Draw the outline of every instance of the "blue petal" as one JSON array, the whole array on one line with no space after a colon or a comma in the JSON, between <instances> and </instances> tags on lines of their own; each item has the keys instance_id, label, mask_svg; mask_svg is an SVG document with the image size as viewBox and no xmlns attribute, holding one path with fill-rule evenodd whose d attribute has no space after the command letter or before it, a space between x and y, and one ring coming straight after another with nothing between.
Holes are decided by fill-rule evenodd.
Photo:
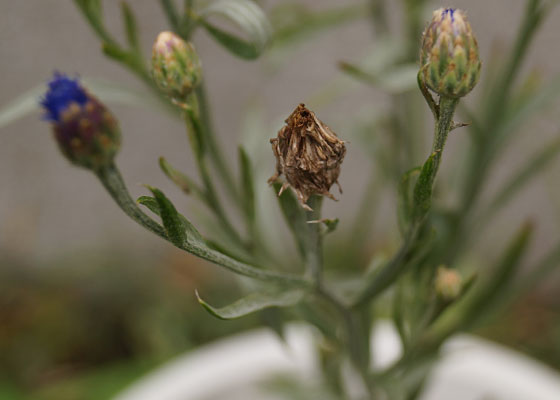
<instances>
[{"instance_id":1,"label":"blue petal","mask_svg":"<svg viewBox=\"0 0 560 400\"><path fill-rule=\"evenodd\" d=\"M43 99L41 99L40 104L44 107L46 112L45 117L48 120L58 122L61 114L71 103L75 102L83 106L88 100L87 92L81 87L77 79L69 79L66 75L56 72L55 71L53 78L48 84L48 89Z\"/></svg>"}]
</instances>

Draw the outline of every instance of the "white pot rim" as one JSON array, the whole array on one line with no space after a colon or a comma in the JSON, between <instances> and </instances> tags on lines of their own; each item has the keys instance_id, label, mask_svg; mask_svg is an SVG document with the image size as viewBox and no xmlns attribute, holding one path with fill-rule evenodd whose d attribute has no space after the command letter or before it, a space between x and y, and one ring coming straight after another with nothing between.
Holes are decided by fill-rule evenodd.
<instances>
[{"instance_id":1,"label":"white pot rim","mask_svg":"<svg viewBox=\"0 0 560 400\"><path fill-rule=\"evenodd\" d=\"M315 377L318 370L314 352L314 328L299 324L291 324L286 327L285 344L269 329L263 328L235 335L204 346L180 356L164 365L135 383L114 398L117 400L174 400L214 398L242 386L251 386L269 376L280 373L291 373L304 379ZM422 400L479 400L486 398L501 400L560 400L560 375L550 368L521 354L486 340L469 335L459 335L450 339L443 348L443 355L431 375ZM376 358L375 368L387 366L397 359L401 351L398 336L390 323L379 323L372 337L372 348Z\"/></svg>"}]
</instances>

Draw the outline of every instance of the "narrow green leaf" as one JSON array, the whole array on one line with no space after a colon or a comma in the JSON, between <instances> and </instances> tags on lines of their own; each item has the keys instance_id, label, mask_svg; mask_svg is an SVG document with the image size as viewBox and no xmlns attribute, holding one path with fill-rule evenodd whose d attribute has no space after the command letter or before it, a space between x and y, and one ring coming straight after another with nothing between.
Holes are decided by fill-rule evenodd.
<instances>
[{"instance_id":1,"label":"narrow green leaf","mask_svg":"<svg viewBox=\"0 0 560 400\"><path fill-rule=\"evenodd\" d=\"M481 312L484 304L488 305L494 303L494 299L500 296L502 289L507 287L512 283L521 264L521 259L528 247L534 231L534 226L530 223L525 223L519 230L509 245L497 266L493 271L490 278L484 286L481 293L479 293L479 303L481 307Z\"/></svg>"},{"instance_id":2,"label":"narrow green leaf","mask_svg":"<svg viewBox=\"0 0 560 400\"><path fill-rule=\"evenodd\" d=\"M137 52L140 52L140 49L138 37L138 30L136 20L132 11L127 3L124 0L121 5L123 19L123 23L125 27L125 32L128 44L133 49Z\"/></svg>"},{"instance_id":3,"label":"narrow green leaf","mask_svg":"<svg viewBox=\"0 0 560 400\"><path fill-rule=\"evenodd\" d=\"M406 228L412 220L414 205L412 198L412 191L417 178L421 171L421 167L416 167L404 173L399 184L398 191L398 213L399 227L402 233L406 232Z\"/></svg>"},{"instance_id":4,"label":"narrow green leaf","mask_svg":"<svg viewBox=\"0 0 560 400\"><path fill-rule=\"evenodd\" d=\"M517 171L514 174L498 193L492 202L489 208L489 213L491 213L503 205L514 196L514 194L518 191L535 176L545 169L558 155L560 152L560 139L556 138L542 149Z\"/></svg>"},{"instance_id":5,"label":"narrow green leaf","mask_svg":"<svg viewBox=\"0 0 560 400\"><path fill-rule=\"evenodd\" d=\"M268 326L278 337L281 341L286 342L285 331L286 318L282 309L277 307L271 307L261 311L259 316L264 325Z\"/></svg>"},{"instance_id":6,"label":"narrow green leaf","mask_svg":"<svg viewBox=\"0 0 560 400\"><path fill-rule=\"evenodd\" d=\"M339 222L339 218L334 218L336 219L323 219L322 222L326 227L327 229L326 233L330 233L334 231L335 231L338 226Z\"/></svg>"},{"instance_id":7,"label":"narrow green leaf","mask_svg":"<svg viewBox=\"0 0 560 400\"><path fill-rule=\"evenodd\" d=\"M149 91L127 87L115 82L99 79L83 78L82 81L84 86L93 94L106 104L121 104L130 105L143 108L151 111L158 109L169 113L172 109L163 105L161 101ZM0 108L0 129L20 119L32 114L40 111L40 106L39 101L42 95L46 92L47 88L45 84L39 84L16 98ZM172 116L178 116L178 113L173 112Z\"/></svg>"},{"instance_id":8,"label":"narrow green leaf","mask_svg":"<svg viewBox=\"0 0 560 400\"><path fill-rule=\"evenodd\" d=\"M183 242L180 248L203 259L221 266L237 274L259 280L269 282L279 283L284 287L292 287L304 288L309 287L309 283L305 280L297 276L273 271L267 271L253 266L238 260L209 247L198 232L187 219L179 214L180 219L183 224L184 231L186 236L186 242ZM158 215L163 215L162 210L161 203L167 204L167 214L173 214L173 210L169 211L172 205L161 193L159 201L157 199L146 198L146 195L137 200L151 209Z\"/></svg>"},{"instance_id":9,"label":"narrow green leaf","mask_svg":"<svg viewBox=\"0 0 560 400\"><path fill-rule=\"evenodd\" d=\"M172 167L167 161L164 157L159 157L159 164L161 169L167 177L181 189L185 193L190 195L191 191L195 193L199 198L204 199L204 195L202 189L191 179L188 176Z\"/></svg>"},{"instance_id":10,"label":"narrow green leaf","mask_svg":"<svg viewBox=\"0 0 560 400\"><path fill-rule=\"evenodd\" d=\"M448 308L441 318L436 321L428 334L427 339L431 342L439 343L458 330L472 328L492 315L499 306L503 304L503 294L507 292L520 265L522 257L525 253L533 233L533 225L525 224L514 236L497 265L488 277L480 282L466 294L464 298Z\"/></svg>"},{"instance_id":11,"label":"narrow green leaf","mask_svg":"<svg viewBox=\"0 0 560 400\"><path fill-rule=\"evenodd\" d=\"M98 36L102 41L116 45L116 42L110 34L106 30L104 26L103 21L102 7L101 0L74 0L74 2L81 12L91 27Z\"/></svg>"},{"instance_id":12,"label":"narrow green leaf","mask_svg":"<svg viewBox=\"0 0 560 400\"><path fill-rule=\"evenodd\" d=\"M303 40L313 35L356 20L356 19L363 18L367 15L367 9L363 4L338 7L323 11L318 12L307 9L304 5L298 2L293 2L286 4L281 4L270 11L270 15L271 23L274 28L273 43L274 46L282 46Z\"/></svg>"},{"instance_id":13,"label":"narrow green leaf","mask_svg":"<svg viewBox=\"0 0 560 400\"><path fill-rule=\"evenodd\" d=\"M140 204L146 207L155 214L159 216L161 216L160 212L160 208L158 203L155 198L148 196L141 196L135 201Z\"/></svg>"},{"instance_id":14,"label":"narrow green leaf","mask_svg":"<svg viewBox=\"0 0 560 400\"><path fill-rule=\"evenodd\" d=\"M203 238L193 225L183 216L177 212L174 206L159 189L148 186L148 189L152 192L159 207L159 213L168 236L172 243L179 247L183 247L186 242L191 243L202 244L205 246Z\"/></svg>"},{"instance_id":15,"label":"narrow green leaf","mask_svg":"<svg viewBox=\"0 0 560 400\"><path fill-rule=\"evenodd\" d=\"M46 89L45 85L40 85L26 92L4 106L0 110L0 129L34 112L38 111L40 106L39 103L40 96L45 93Z\"/></svg>"},{"instance_id":16,"label":"narrow green leaf","mask_svg":"<svg viewBox=\"0 0 560 400\"><path fill-rule=\"evenodd\" d=\"M119 45L106 42L102 44L102 50L105 55L115 60L123 62L127 62L132 57L129 51L122 49Z\"/></svg>"},{"instance_id":17,"label":"narrow green leaf","mask_svg":"<svg viewBox=\"0 0 560 400\"><path fill-rule=\"evenodd\" d=\"M253 293L227 306L220 308L216 308L210 305L200 298L198 291L196 294L198 301L209 313L218 318L227 320L239 318L260 310L272 307L285 307L294 306L302 300L306 292L302 289L280 290L276 289L262 292Z\"/></svg>"},{"instance_id":18,"label":"narrow green leaf","mask_svg":"<svg viewBox=\"0 0 560 400\"><path fill-rule=\"evenodd\" d=\"M507 111L507 114L504 118L504 122L500 127L499 131L494 133L501 138L511 136L511 132L516 130L519 127L529 118L537 112L552 106L554 105L560 95L560 75L557 75L556 77L539 90L532 96L528 96L523 99L519 99L517 103Z\"/></svg>"},{"instance_id":19,"label":"narrow green leaf","mask_svg":"<svg viewBox=\"0 0 560 400\"><path fill-rule=\"evenodd\" d=\"M339 65L341 70L351 77L369 85L383 90L389 93L397 94L406 92L415 89L417 86L418 65L414 64L408 64L390 68L382 71L369 71L359 66L344 62Z\"/></svg>"},{"instance_id":20,"label":"narrow green leaf","mask_svg":"<svg viewBox=\"0 0 560 400\"><path fill-rule=\"evenodd\" d=\"M183 245L187 239L185 228L180 218L178 213L173 205L160 190L152 187L147 187L153 194L159 206L159 210L162 221L168 237L172 243L179 247L183 246Z\"/></svg>"},{"instance_id":21,"label":"narrow green leaf","mask_svg":"<svg viewBox=\"0 0 560 400\"><path fill-rule=\"evenodd\" d=\"M174 1L175 0L160 0L160 4L164 12L169 23L174 30L178 32L179 26L179 18Z\"/></svg>"},{"instance_id":22,"label":"narrow green leaf","mask_svg":"<svg viewBox=\"0 0 560 400\"><path fill-rule=\"evenodd\" d=\"M221 44L233 53L242 58L249 59L255 59L263 52L270 39L272 30L269 22L266 16L260 7L254 2L250 0L219 0L212 3L206 8L200 11L200 22L205 29ZM238 37L237 35L227 32L208 20L215 16L220 16L235 24L240 29L244 32L245 38Z\"/></svg>"},{"instance_id":23,"label":"narrow green leaf","mask_svg":"<svg viewBox=\"0 0 560 400\"><path fill-rule=\"evenodd\" d=\"M203 25L211 36L234 54L242 58L250 60L255 59L259 56L261 51L253 44L228 33L208 23L202 22Z\"/></svg>"},{"instance_id":24,"label":"narrow green leaf","mask_svg":"<svg viewBox=\"0 0 560 400\"><path fill-rule=\"evenodd\" d=\"M255 218L255 195L253 174L251 162L247 153L243 147L239 147L239 159L241 171L241 194L243 202L243 206L245 214L248 220L252 222Z\"/></svg>"},{"instance_id":25,"label":"narrow green leaf","mask_svg":"<svg viewBox=\"0 0 560 400\"><path fill-rule=\"evenodd\" d=\"M422 167L421 171L415 186L413 196L414 206L413 217L417 220L425 216L431 206L431 202L434 178L435 178L435 170L436 166L434 160L437 154L433 153L427 160Z\"/></svg>"},{"instance_id":26,"label":"narrow green leaf","mask_svg":"<svg viewBox=\"0 0 560 400\"><path fill-rule=\"evenodd\" d=\"M285 190L278 198L280 207L288 226L293 234L296 242L297 247L301 255L305 257L308 237L308 229L305 212L294 195L291 190ZM273 187L276 193L278 193L282 185L279 183L275 183Z\"/></svg>"}]
</instances>

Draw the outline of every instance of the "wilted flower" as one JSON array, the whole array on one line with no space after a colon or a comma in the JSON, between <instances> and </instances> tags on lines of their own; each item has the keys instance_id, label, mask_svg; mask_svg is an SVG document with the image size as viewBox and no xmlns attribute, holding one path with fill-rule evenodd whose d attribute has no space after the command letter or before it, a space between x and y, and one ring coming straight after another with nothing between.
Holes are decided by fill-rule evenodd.
<instances>
[{"instance_id":1,"label":"wilted flower","mask_svg":"<svg viewBox=\"0 0 560 400\"><path fill-rule=\"evenodd\" d=\"M457 271L441 266L438 269L435 281L435 286L436 292L443 300L450 301L456 299L460 295L463 285L463 281L460 274Z\"/></svg>"},{"instance_id":2,"label":"wilted flower","mask_svg":"<svg viewBox=\"0 0 560 400\"><path fill-rule=\"evenodd\" d=\"M77 79L71 79L61 73L55 73L53 78L48 85L48 90L41 102L46 112L45 118L52 122L53 130L57 142L63 154L73 163L80 166L96 170L104 166L111 164L120 146L120 132L117 121L102 103L86 91L79 83Z\"/></svg>"},{"instance_id":3,"label":"wilted flower","mask_svg":"<svg viewBox=\"0 0 560 400\"><path fill-rule=\"evenodd\" d=\"M306 108L304 104L300 104L288 118L285 125L279 132L277 138L270 139L272 147L277 162L275 175L268 180L273 183L283 173L286 180L281 190L280 195L285 188L290 187L294 190L303 208L310 209L306 204L310 196L314 194L323 195L335 199L329 192L331 186L338 181L341 166L346 150L344 142L340 140L332 130L316 117L314 113Z\"/></svg>"},{"instance_id":4,"label":"wilted flower","mask_svg":"<svg viewBox=\"0 0 560 400\"><path fill-rule=\"evenodd\" d=\"M192 44L185 41L175 34L168 31L164 31L159 34L152 48L152 74L155 82L159 88L174 100L180 103L184 103L191 92L201 82L202 76L200 62L196 52Z\"/></svg>"},{"instance_id":5,"label":"wilted flower","mask_svg":"<svg viewBox=\"0 0 560 400\"><path fill-rule=\"evenodd\" d=\"M420 76L426 86L441 96L456 98L463 97L471 91L479 80L481 65L478 50L478 45L464 11L447 8L442 8L435 11L431 22L423 34L420 58L421 68Z\"/></svg>"}]
</instances>

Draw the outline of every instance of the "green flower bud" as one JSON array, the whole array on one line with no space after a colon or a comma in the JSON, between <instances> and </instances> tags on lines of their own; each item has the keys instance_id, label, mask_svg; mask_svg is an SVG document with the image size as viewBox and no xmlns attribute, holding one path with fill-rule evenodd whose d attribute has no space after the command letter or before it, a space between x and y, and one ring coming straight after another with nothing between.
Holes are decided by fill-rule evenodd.
<instances>
[{"instance_id":1,"label":"green flower bud","mask_svg":"<svg viewBox=\"0 0 560 400\"><path fill-rule=\"evenodd\" d=\"M478 45L469 23L464 12L460 10L442 8L435 11L431 22L423 34L420 58L421 67L420 78L427 87L441 96L452 98L459 98L464 96L472 90L479 80L481 66L481 62L479 58Z\"/></svg>"},{"instance_id":2,"label":"green flower bud","mask_svg":"<svg viewBox=\"0 0 560 400\"><path fill-rule=\"evenodd\" d=\"M457 271L441 266L438 269L437 274L435 280L435 287L437 295L441 298L446 301L451 301L457 298L460 294L463 287L463 281L460 275Z\"/></svg>"},{"instance_id":3,"label":"green flower bud","mask_svg":"<svg viewBox=\"0 0 560 400\"><path fill-rule=\"evenodd\" d=\"M55 73L54 77L49 83L49 89L41 100L41 104L46 111L45 118L52 123L54 135L61 151L73 164L94 170L98 170L111 164L120 147L121 136L117 121L111 113L104 105L81 86L77 80L69 78L63 74Z\"/></svg>"},{"instance_id":4,"label":"green flower bud","mask_svg":"<svg viewBox=\"0 0 560 400\"><path fill-rule=\"evenodd\" d=\"M152 75L155 82L159 88L175 101L181 103L185 103L188 96L197 85L201 82L202 76L200 62L196 52L192 44L185 41L173 33L168 31L164 31L159 34L152 48Z\"/></svg>"}]
</instances>

